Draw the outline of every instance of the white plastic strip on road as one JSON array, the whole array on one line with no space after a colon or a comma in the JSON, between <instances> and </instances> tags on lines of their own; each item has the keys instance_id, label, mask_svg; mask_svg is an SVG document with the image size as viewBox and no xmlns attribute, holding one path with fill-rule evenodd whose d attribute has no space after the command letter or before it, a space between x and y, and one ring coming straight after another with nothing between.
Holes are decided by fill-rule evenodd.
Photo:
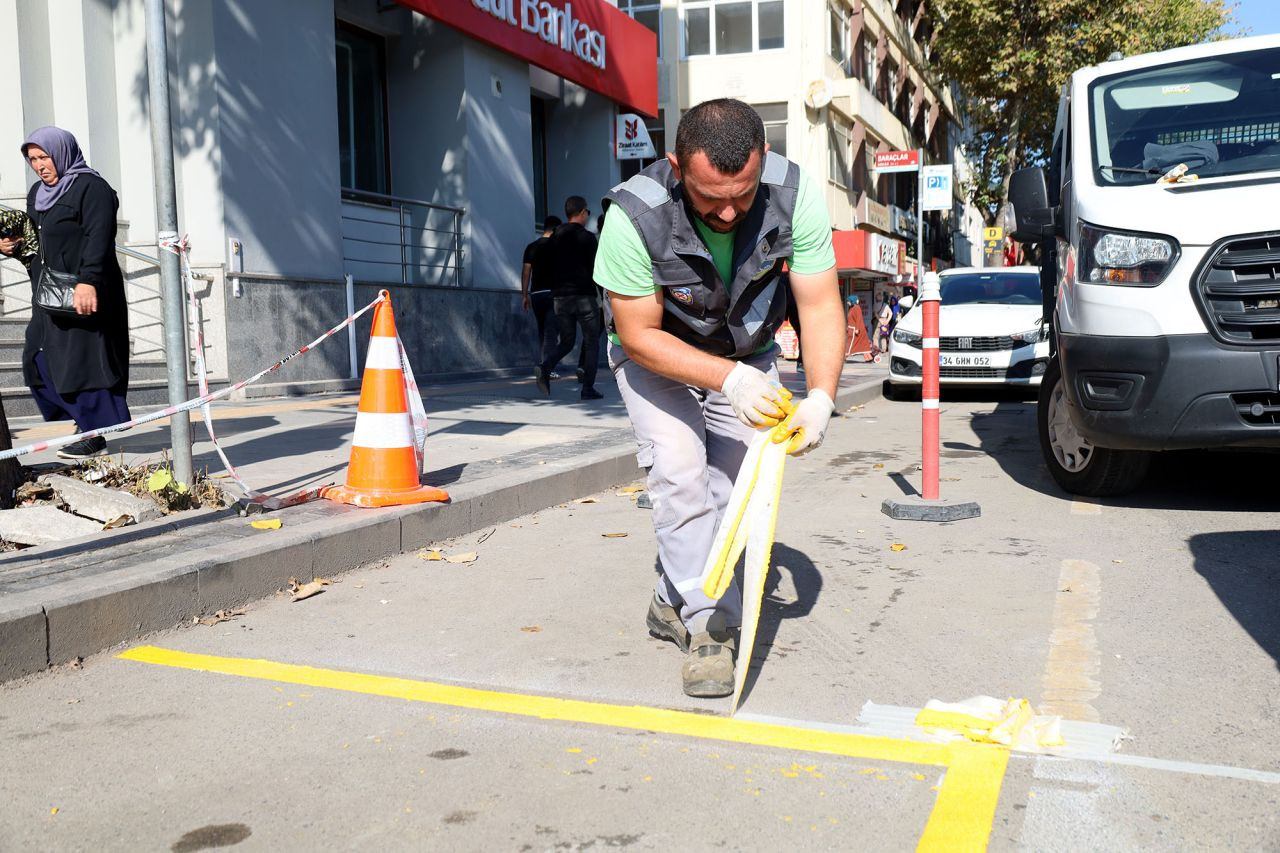
<instances>
[{"instance_id":1,"label":"white plastic strip on road","mask_svg":"<svg viewBox=\"0 0 1280 853\"><path fill-rule=\"evenodd\" d=\"M380 449L407 448L414 446L414 434L408 413L382 413L358 412L351 445L358 447Z\"/></svg>"},{"instance_id":2,"label":"white plastic strip on road","mask_svg":"<svg viewBox=\"0 0 1280 853\"><path fill-rule=\"evenodd\" d=\"M401 370L401 364L399 347L396 338L384 336L370 336L365 366L366 369Z\"/></svg>"}]
</instances>

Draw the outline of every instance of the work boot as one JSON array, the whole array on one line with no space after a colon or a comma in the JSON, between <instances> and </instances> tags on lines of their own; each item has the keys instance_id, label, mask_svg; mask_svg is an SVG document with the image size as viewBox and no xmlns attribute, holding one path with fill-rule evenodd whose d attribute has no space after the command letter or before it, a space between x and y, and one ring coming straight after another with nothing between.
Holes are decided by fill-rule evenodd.
<instances>
[{"instance_id":1,"label":"work boot","mask_svg":"<svg viewBox=\"0 0 1280 853\"><path fill-rule=\"evenodd\" d=\"M728 629L714 632L706 631L694 634L690 642L687 656L682 669L683 688L686 695L699 698L714 698L732 695L734 687L734 663L735 641Z\"/></svg>"},{"instance_id":2,"label":"work boot","mask_svg":"<svg viewBox=\"0 0 1280 853\"><path fill-rule=\"evenodd\" d=\"M662 602L655 593L650 604L646 619L646 625L652 637L662 640L669 640L676 644L680 651L687 652L689 647L689 640L688 631L675 608Z\"/></svg>"}]
</instances>

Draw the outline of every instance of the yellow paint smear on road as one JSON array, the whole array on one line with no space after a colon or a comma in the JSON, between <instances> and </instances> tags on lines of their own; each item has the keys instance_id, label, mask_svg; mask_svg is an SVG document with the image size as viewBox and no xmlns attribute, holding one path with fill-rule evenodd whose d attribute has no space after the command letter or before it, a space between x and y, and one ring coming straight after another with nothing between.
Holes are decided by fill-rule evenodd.
<instances>
[{"instance_id":1,"label":"yellow paint smear on road","mask_svg":"<svg viewBox=\"0 0 1280 853\"><path fill-rule=\"evenodd\" d=\"M1083 560L1069 559L1062 562L1057 587L1048 659L1042 681L1040 713L1061 716L1065 719L1098 722L1101 716L1091 703L1101 693L1101 683L1095 678L1100 674L1101 663L1093 621L1098 615L1101 597L1101 571L1097 565Z\"/></svg>"},{"instance_id":2,"label":"yellow paint smear on road","mask_svg":"<svg viewBox=\"0 0 1280 853\"><path fill-rule=\"evenodd\" d=\"M1098 515L1102 514L1102 507L1100 504L1084 500L1072 500L1070 507L1070 512L1074 515Z\"/></svg>"},{"instance_id":3,"label":"yellow paint smear on road","mask_svg":"<svg viewBox=\"0 0 1280 853\"><path fill-rule=\"evenodd\" d=\"M214 656L140 645L117 656L124 660L207 672L549 720L578 723L873 760L941 766L948 768L918 848L923 851L986 849L1008 757L1006 748L962 742L939 744L805 728L642 706L628 706L478 689L417 680L319 668L255 659Z\"/></svg>"}]
</instances>

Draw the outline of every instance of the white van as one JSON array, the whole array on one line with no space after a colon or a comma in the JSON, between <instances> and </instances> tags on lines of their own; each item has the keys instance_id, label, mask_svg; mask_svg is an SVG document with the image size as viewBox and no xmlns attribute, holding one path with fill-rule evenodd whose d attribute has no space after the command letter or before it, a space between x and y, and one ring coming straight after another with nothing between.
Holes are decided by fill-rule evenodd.
<instances>
[{"instance_id":1,"label":"white van","mask_svg":"<svg viewBox=\"0 0 1280 853\"><path fill-rule=\"evenodd\" d=\"M1052 301L1053 355L1041 386L1037 416L1043 453L1055 480L1071 493L1096 496L1122 494L1142 482L1153 451L1234 446L1280 447L1280 35L1218 42L1111 61L1075 72L1063 91L1049 166L1016 171L1010 188L1015 240L1046 241L1041 282Z\"/></svg>"}]
</instances>

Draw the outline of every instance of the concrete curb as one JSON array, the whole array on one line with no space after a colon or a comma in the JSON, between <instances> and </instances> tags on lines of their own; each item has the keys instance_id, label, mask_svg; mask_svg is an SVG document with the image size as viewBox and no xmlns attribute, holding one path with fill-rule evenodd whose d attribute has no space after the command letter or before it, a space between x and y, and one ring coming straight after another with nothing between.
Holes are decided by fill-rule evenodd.
<instances>
[{"instance_id":1,"label":"concrete curb","mask_svg":"<svg viewBox=\"0 0 1280 853\"><path fill-rule=\"evenodd\" d=\"M156 545L142 559L121 559L121 567L7 595L0 602L0 681L23 677L156 631L192 623L193 619L268 596L285 587L290 576L302 581L335 575L445 539L458 537L640 477L629 429L619 429L569 447L547 447L516 457L476 466L481 476L450 488L450 503L364 511L322 502L286 509L276 515L284 522L280 531L256 531L232 512L214 513L202 517L204 533L214 532L213 541L195 548L183 540L184 524L157 520L146 526ZM879 397L881 383L878 379L841 389L836 398L837 411ZM38 563L41 554L26 552L0 564L0 570ZM52 555L68 554L67 559L95 560L94 551L76 553L75 543L66 543ZM122 547L139 544L139 528L125 528L114 541Z\"/></svg>"}]
</instances>

